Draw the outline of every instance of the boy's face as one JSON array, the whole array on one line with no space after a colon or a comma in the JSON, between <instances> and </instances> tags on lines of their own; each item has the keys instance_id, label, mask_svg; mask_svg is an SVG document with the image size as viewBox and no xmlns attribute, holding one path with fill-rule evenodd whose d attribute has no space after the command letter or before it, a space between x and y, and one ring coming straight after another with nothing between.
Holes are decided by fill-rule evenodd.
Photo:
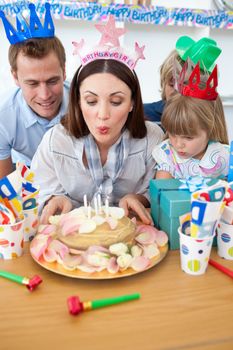
<instances>
[{"instance_id":1,"label":"boy's face","mask_svg":"<svg viewBox=\"0 0 233 350\"><path fill-rule=\"evenodd\" d=\"M174 83L172 78L171 80L165 83L165 88L164 93L165 91L165 97L166 101L169 99L175 90L174 87Z\"/></svg>"},{"instance_id":2,"label":"boy's face","mask_svg":"<svg viewBox=\"0 0 233 350\"><path fill-rule=\"evenodd\" d=\"M33 58L25 56L20 52L17 58L17 71L13 71L12 74L16 84L21 88L25 100L30 108L40 117L50 120L54 118L59 111L63 95L63 83L65 79L65 73L64 68L60 66L60 63L55 53L51 51L48 55L42 58Z\"/></svg>"}]
</instances>

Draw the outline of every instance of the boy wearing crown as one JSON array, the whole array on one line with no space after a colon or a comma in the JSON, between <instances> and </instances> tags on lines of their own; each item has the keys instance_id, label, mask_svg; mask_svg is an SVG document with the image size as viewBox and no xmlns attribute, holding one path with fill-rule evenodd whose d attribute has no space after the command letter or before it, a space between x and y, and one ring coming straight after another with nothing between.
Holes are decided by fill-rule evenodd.
<instances>
[{"instance_id":1,"label":"boy wearing crown","mask_svg":"<svg viewBox=\"0 0 233 350\"><path fill-rule=\"evenodd\" d=\"M174 85L173 71L174 63L177 59L182 66L188 57L196 64L200 61L200 67L203 72L208 71L210 74L214 67L214 63L221 53L222 50L218 47L216 41L210 38L204 37L195 42L191 37L185 36L181 36L177 41L174 49L168 56L163 63L160 68L160 77L161 95L162 99L156 102L148 103L144 103L144 113L147 119L156 122L160 124L162 115L165 105L165 104L174 92Z\"/></svg>"},{"instance_id":2,"label":"boy wearing crown","mask_svg":"<svg viewBox=\"0 0 233 350\"><path fill-rule=\"evenodd\" d=\"M29 25L19 12L16 19L17 29L14 28L6 18L4 13L0 11L0 16L4 25L7 37L11 44L8 55L11 68L11 73L18 88L11 91L1 98L0 109L0 179L13 171L14 164L18 159L29 165L34 154L45 132L60 121L67 111L68 101L68 85L64 83L65 77L65 60L66 60L64 48L59 39L54 36L54 28L50 12L50 4L45 4L45 14L44 25L42 25L35 11L35 5L29 3L30 17Z\"/></svg>"}]
</instances>

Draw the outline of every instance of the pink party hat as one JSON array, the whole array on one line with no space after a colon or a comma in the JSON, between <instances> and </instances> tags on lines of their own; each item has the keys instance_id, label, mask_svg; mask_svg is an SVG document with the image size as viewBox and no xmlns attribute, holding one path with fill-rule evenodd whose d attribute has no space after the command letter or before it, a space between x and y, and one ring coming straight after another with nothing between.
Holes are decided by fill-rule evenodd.
<instances>
[{"instance_id":1,"label":"pink party hat","mask_svg":"<svg viewBox=\"0 0 233 350\"><path fill-rule=\"evenodd\" d=\"M133 71L139 59L145 59L143 52L145 48L145 45L141 47L135 42L134 50L130 51L120 45L119 37L126 33L126 29L122 28L116 28L114 16L110 15L107 24L96 24L95 26L102 36L98 45L94 47L89 47L85 42L83 38L80 42L72 42L75 48L73 54L78 54L80 58L82 67L93 61L99 59L112 59L121 62L126 65Z\"/></svg>"}]
</instances>

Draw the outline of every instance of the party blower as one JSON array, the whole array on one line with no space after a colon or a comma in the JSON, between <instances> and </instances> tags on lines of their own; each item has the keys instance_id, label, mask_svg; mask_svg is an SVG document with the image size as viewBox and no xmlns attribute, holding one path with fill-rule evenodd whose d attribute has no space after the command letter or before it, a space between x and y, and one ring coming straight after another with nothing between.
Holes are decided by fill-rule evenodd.
<instances>
[{"instance_id":1,"label":"party blower","mask_svg":"<svg viewBox=\"0 0 233 350\"><path fill-rule=\"evenodd\" d=\"M75 315L77 315L81 313L81 312L88 311L96 309L113 305L120 303L138 299L140 298L140 294L139 293L135 293L133 294L120 296L102 299L101 299L90 301L81 302L78 296L70 296L67 300L68 307L70 314Z\"/></svg>"},{"instance_id":2,"label":"party blower","mask_svg":"<svg viewBox=\"0 0 233 350\"><path fill-rule=\"evenodd\" d=\"M211 259L209 259L209 264L214 267L220 271L224 273L230 277L233 278L233 270L230 270L230 269L226 267Z\"/></svg>"},{"instance_id":3,"label":"party blower","mask_svg":"<svg viewBox=\"0 0 233 350\"><path fill-rule=\"evenodd\" d=\"M0 277L2 277L20 284L22 285L26 285L26 287L30 290L28 291L33 291L42 281L41 277L37 275L34 276L30 279L26 277L20 276L6 271L0 270Z\"/></svg>"}]
</instances>

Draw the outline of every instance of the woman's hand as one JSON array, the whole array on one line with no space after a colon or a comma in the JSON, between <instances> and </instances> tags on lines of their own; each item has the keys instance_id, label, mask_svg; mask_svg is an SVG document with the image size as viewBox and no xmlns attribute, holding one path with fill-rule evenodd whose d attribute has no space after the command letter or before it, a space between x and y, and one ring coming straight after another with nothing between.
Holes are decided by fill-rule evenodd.
<instances>
[{"instance_id":1,"label":"woman's hand","mask_svg":"<svg viewBox=\"0 0 233 350\"><path fill-rule=\"evenodd\" d=\"M70 199L65 196L53 196L47 203L44 207L42 213L40 221L41 224L48 224L49 222L49 217L52 215L66 213L72 210L72 204L70 200Z\"/></svg>"},{"instance_id":2,"label":"woman's hand","mask_svg":"<svg viewBox=\"0 0 233 350\"><path fill-rule=\"evenodd\" d=\"M153 223L152 218L144 206L149 204L149 203L145 197L141 195L133 194L129 194L125 196L119 201L119 207L123 208L125 211L125 215L128 216L130 211L132 210L139 218L143 223L149 225Z\"/></svg>"}]
</instances>

